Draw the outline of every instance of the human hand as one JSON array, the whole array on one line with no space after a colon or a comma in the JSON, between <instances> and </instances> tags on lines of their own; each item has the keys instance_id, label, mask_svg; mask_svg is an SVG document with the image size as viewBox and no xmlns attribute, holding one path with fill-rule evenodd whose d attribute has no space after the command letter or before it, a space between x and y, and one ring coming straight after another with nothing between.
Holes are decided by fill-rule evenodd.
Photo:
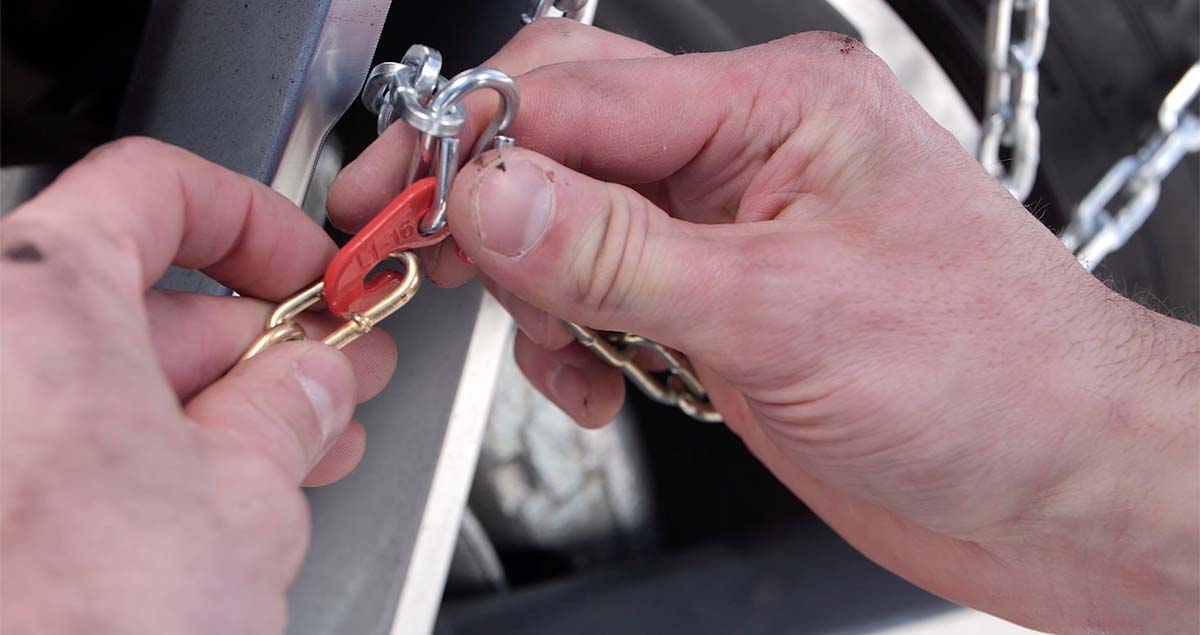
<instances>
[{"instance_id":1,"label":"human hand","mask_svg":"<svg viewBox=\"0 0 1200 635\"><path fill-rule=\"evenodd\" d=\"M263 328L270 304L249 298L222 298L147 290L171 263L198 268L245 295L280 300L318 277L337 248L322 230L290 202L258 183L153 140L130 138L101 147L66 172L44 192L0 222L0 395L0 569L5 580L0 609L0 632L110 632L219 633L282 631L286 614L284 592L300 566L308 535L307 505L297 485L330 483L350 471L362 455L365 438L361 424L348 424L355 404L381 391L396 366L395 348L385 333L368 334L341 353L321 343L284 343L225 373ZM311 334L330 329L330 321L306 315L302 320Z\"/></svg>"},{"instance_id":2,"label":"human hand","mask_svg":"<svg viewBox=\"0 0 1200 635\"><path fill-rule=\"evenodd\" d=\"M730 427L775 474L840 533L871 558L933 592L1040 629L1071 633L1196 631L1200 449L1197 442L1200 335L1193 327L1154 314L1110 292L1075 263L1071 255L902 90L884 64L851 38L811 33L731 53L668 57L639 43L559 20L532 24L489 63L517 75L523 107L512 133L524 148L491 153L463 168L450 197L450 224L456 239L518 322L517 360L531 381L566 411L589 426L606 423L624 397L621 376L579 347L552 315L600 329L637 332L688 354ZM342 226L356 226L394 195L412 135L395 126L335 181L329 211ZM446 250L428 254L439 282L452 285L470 273ZM493 110L479 99L469 108L475 131Z\"/></svg>"}]
</instances>

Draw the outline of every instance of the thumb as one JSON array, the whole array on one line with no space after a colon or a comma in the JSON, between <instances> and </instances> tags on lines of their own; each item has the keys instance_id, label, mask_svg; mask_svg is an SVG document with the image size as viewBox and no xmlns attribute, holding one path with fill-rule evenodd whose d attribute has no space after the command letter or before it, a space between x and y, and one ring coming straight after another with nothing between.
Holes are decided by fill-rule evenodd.
<instances>
[{"instance_id":1,"label":"thumb","mask_svg":"<svg viewBox=\"0 0 1200 635\"><path fill-rule=\"evenodd\" d=\"M449 222L457 242L485 275L524 300L553 315L599 329L635 332L683 351L713 328L714 304L731 283L730 258L736 258L733 240L739 231L737 226L695 225L675 219L629 187L599 181L573 171L531 151L513 148L487 154L465 167L456 180L449 202Z\"/></svg>"},{"instance_id":2,"label":"thumb","mask_svg":"<svg viewBox=\"0 0 1200 635\"><path fill-rule=\"evenodd\" d=\"M351 364L342 353L325 344L312 342L286 342L271 347L262 353L237 365L224 377L194 397L186 406L186 414L209 433L258 453L278 464L298 485L339 437L350 421L355 401L355 386Z\"/></svg>"}]
</instances>

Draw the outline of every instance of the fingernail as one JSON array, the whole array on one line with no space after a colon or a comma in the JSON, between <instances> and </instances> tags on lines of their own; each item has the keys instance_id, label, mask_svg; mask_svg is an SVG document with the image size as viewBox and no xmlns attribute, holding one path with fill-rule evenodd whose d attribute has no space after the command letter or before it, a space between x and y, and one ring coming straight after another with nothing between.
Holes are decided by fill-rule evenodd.
<instances>
[{"instance_id":1,"label":"fingernail","mask_svg":"<svg viewBox=\"0 0 1200 635\"><path fill-rule=\"evenodd\" d=\"M542 169L529 161L518 158L506 158L489 167L478 190L475 205L476 224L481 244L490 250L512 258L519 257L534 247L543 237L550 225L554 207L553 187Z\"/></svg>"},{"instance_id":2,"label":"fingernail","mask_svg":"<svg viewBox=\"0 0 1200 635\"><path fill-rule=\"evenodd\" d=\"M589 404L589 389L587 381L582 371L569 365L561 364L552 369L547 376L547 387L555 403L569 414L577 418L582 418L586 415Z\"/></svg>"},{"instance_id":3,"label":"fingernail","mask_svg":"<svg viewBox=\"0 0 1200 635\"><path fill-rule=\"evenodd\" d=\"M326 386L324 379L328 372L325 365L306 356L294 361L292 365L293 374L317 419L321 437L321 452L339 432L339 423L332 394Z\"/></svg>"}]
</instances>

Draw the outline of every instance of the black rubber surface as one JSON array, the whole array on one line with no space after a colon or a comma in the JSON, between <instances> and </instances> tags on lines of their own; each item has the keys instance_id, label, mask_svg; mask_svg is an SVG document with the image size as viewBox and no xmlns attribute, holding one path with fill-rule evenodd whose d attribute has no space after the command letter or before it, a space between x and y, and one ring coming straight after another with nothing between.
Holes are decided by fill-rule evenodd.
<instances>
[{"instance_id":1,"label":"black rubber surface","mask_svg":"<svg viewBox=\"0 0 1200 635\"><path fill-rule=\"evenodd\" d=\"M728 50L765 42L802 31L827 30L858 36L857 32L841 15L823 0L742 0L735 2L723 0L604 0L600 3L595 22L597 26L650 43L665 51L676 53Z\"/></svg>"},{"instance_id":2,"label":"black rubber surface","mask_svg":"<svg viewBox=\"0 0 1200 635\"><path fill-rule=\"evenodd\" d=\"M1042 66L1040 121L1043 133L1043 159L1038 186L1028 204L1053 228L1062 227L1074 205L1085 196L1117 160L1136 151L1156 128L1156 112L1164 96L1200 54L1200 0L1054 0L1051 4L1051 30ZM1200 309L1200 159L1193 155L1166 181L1158 211L1126 247L1108 258L1097 273L1119 290L1165 312L1195 321ZM933 53L979 115L984 102L984 53L988 0L889 0Z\"/></svg>"},{"instance_id":3,"label":"black rubber surface","mask_svg":"<svg viewBox=\"0 0 1200 635\"><path fill-rule=\"evenodd\" d=\"M712 635L825 635L862 633L951 609L954 605L930 595L879 568L848 546L827 528L812 524L787 526L748 539L721 542L672 558L625 566L445 608L434 631L440 635L511 634L531 635L645 633Z\"/></svg>"}]
</instances>

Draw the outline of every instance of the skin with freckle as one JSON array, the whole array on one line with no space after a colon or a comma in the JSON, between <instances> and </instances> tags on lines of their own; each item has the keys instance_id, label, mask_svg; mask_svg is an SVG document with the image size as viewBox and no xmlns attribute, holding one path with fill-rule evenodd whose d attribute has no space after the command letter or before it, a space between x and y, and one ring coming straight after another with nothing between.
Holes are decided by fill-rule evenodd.
<instances>
[{"instance_id":1,"label":"skin with freckle","mask_svg":"<svg viewBox=\"0 0 1200 635\"><path fill-rule=\"evenodd\" d=\"M43 261L43 255L39 249L31 243L23 243L4 250L0 257L11 262L19 262L36 263Z\"/></svg>"},{"instance_id":2,"label":"skin with freckle","mask_svg":"<svg viewBox=\"0 0 1200 635\"><path fill-rule=\"evenodd\" d=\"M835 34L803 34L739 51L671 57L633 40L554 19L529 26L488 63L516 76L523 109L510 131L521 146L486 154L462 169L451 192L448 216L454 239L476 268L441 257L426 263L436 280L453 285L477 273L518 322L517 361L531 382L582 425L603 426L620 406L625 390L619 374L572 341L558 317L599 329L636 332L688 354L731 430L801 499L866 555L927 590L1039 629L1065 633L1180 633L1200 630L1200 330L1128 302L1091 277L1065 249L900 88L888 68L855 39ZM334 181L328 209L334 222L352 229L386 196L410 153L411 135L394 126ZM469 130L481 130L491 114L485 99L468 104Z\"/></svg>"}]
</instances>

